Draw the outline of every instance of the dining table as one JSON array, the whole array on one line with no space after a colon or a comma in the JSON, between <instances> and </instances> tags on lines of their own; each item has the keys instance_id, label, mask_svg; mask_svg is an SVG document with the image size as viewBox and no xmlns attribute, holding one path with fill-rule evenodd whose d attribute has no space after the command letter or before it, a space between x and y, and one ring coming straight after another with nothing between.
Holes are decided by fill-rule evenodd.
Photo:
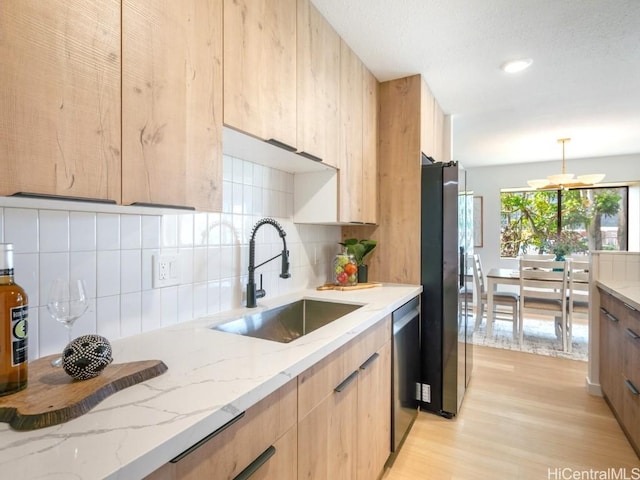
<instances>
[{"instance_id":1,"label":"dining table","mask_svg":"<svg viewBox=\"0 0 640 480\"><path fill-rule=\"evenodd\" d=\"M498 285L515 285L519 287L520 283L519 273L518 269L493 268L488 271L486 278L487 280L487 306L486 310L487 314L487 337L491 336L492 334L493 323L495 319L494 304L493 294L498 290Z\"/></svg>"},{"instance_id":2,"label":"dining table","mask_svg":"<svg viewBox=\"0 0 640 480\"><path fill-rule=\"evenodd\" d=\"M519 269L495 268L491 268L487 274L487 304L486 308L487 314L487 336L492 335L493 322L495 321L494 302L493 294L498 290L498 285L514 285L519 287L520 283L520 273Z\"/></svg>"}]
</instances>

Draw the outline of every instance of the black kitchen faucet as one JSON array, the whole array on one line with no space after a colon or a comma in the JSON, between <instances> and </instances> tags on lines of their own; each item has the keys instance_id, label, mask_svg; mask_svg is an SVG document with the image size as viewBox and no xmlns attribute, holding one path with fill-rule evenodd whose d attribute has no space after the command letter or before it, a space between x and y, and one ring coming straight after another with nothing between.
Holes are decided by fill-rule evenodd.
<instances>
[{"instance_id":1,"label":"black kitchen faucet","mask_svg":"<svg viewBox=\"0 0 640 480\"><path fill-rule=\"evenodd\" d=\"M256 290L255 277L255 270L261 266L281 256L282 258L280 278L290 278L289 267L289 253L287 249L285 237L286 233L280 224L272 218L265 218L258 221L254 226L251 233L249 245L249 263L248 270L249 276L247 286L247 298L246 305L249 309L257 307L256 298L262 298L266 295L266 291L262 287L262 274L260 277L260 289ZM265 224L271 225L277 229L278 233L282 240L283 244L283 249L281 253L255 266L255 236L258 229Z\"/></svg>"}]
</instances>

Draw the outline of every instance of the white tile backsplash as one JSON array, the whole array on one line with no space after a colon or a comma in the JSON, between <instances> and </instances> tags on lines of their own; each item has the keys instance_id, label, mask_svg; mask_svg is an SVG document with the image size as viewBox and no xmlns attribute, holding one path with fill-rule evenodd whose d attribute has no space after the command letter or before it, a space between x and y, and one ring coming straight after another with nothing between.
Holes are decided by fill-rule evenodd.
<instances>
[{"instance_id":1,"label":"white tile backsplash","mask_svg":"<svg viewBox=\"0 0 640 480\"><path fill-rule=\"evenodd\" d=\"M178 243L178 215L164 215L161 220L161 249L169 248L173 248L177 247Z\"/></svg>"},{"instance_id":2,"label":"white tile backsplash","mask_svg":"<svg viewBox=\"0 0 640 480\"><path fill-rule=\"evenodd\" d=\"M235 183L242 183L244 174L244 160L233 158L232 161L232 181Z\"/></svg>"},{"instance_id":3,"label":"white tile backsplash","mask_svg":"<svg viewBox=\"0 0 640 480\"><path fill-rule=\"evenodd\" d=\"M231 209L231 213L236 214L243 214L243 185L238 183L232 183L231 188L232 188Z\"/></svg>"},{"instance_id":4,"label":"white tile backsplash","mask_svg":"<svg viewBox=\"0 0 640 480\"><path fill-rule=\"evenodd\" d=\"M120 330L123 337L134 335L142 332L142 292L138 291L137 292L122 294L120 298Z\"/></svg>"},{"instance_id":5,"label":"white tile backsplash","mask_svg":"<svg viewBox=\"0 0 640 480\"><path fill-rule=\"evenodd\" d=\"M120 215L115 214L99 213L97 216L97 250L118 250L121 248L120 241Z\"/></svg>"},{"instance_id":6,"label":"white tile backsplash","mask_svg":"<svg viewBox=\"0 0 640 480\"><path fill-rule=\"evenodd\" d=\"M43 210L39 212L39 250L41 253L46 252L64 252L69 250L69 212L65 211L49 210Z\"/></svg>"},{"instance_id":7,"label":"white tile backsplash","mask_svg":"<svg viewBox=\"0 0 640 480\"><path fill-rule=\"evenodd\" d=\"M195 215L191 214L178 215L178 246L183 247L188 247L194 245L194 216Z\"/></svg>"},{"instance_id":8,"label":"white tile backsplash","mask_svg":"<svg viewBox=\"0 0 640 480\"><path fill-rule=\"evenodd\" d=\"M51 284L55 278L69 279L70 260L70 256L69 252L63 252L59 253L41 253L39 256L39 281L40 303L46 305Z\"/></svg>"},{"instance_id":9,"label":"white tile backsplash","mask_svg":"<svg viewBox=\"0 0 640 480\"><path fill-rule=\"evenodd\" d=\"M142 216L142 249L160 249L160 234L161 216Z\"/></svg>"},{"instance_id":10,"label":"white tile backsplash","mask_svg":"<svg viewBox=\"0 0 640 480\"><path fill-rule=\"evenodd\" d=\"M177 324L178 304L178 287L173 286L160 289L161 295L161 322L162 326L167 326Z\"/></svg>"},{"instance_id":11,"label":"white tile backsplash","mask_svg":"<svg viewBox=\"0 0 640 480\"><path fill-rule=\"evenodd\" d=\"M200 283L193 283L193 314L194 318L201 317L207 315L208 282L202 282Z\"/></svg>"},{"instance_id":12,"label":"white tile backsplash","mask_svg":"<svg viewBox=\"0 0 640 480\"><path fill-rule=\"evenodd\" d=\"M234 159L231 157L227 155L226 154L223 158L223 181L229 181L229 182L233 181L233 169Z\"/></svg>"},{"instance_id":13,"label":"white tile backsplash","mask_svg":"<svg viewBox=\"0 0 640 480\"><path fill-rule=\"evenodd\" d=\"M142 331L149 331L157 329L161 327L161 289L155 289L153 290L147 290L143 291L141 296L142 300Z\"/></svg>"},{"instance_id":14,"label":"white tile backsplash","mask_svg":"<svg viewBox=\"0 0 640 480\"><path fill-rule=\"evenodd\" d=\"M96 298L97 312L97 333L109 339L120 338L121 334L120 307L120 295L102 297Z\"/></svg>"},{"instance_id":15,"label":"white tile backsplash","mask_svg":"<svg viewBox=\"0 0 640 480\"><path fill-rule=\"evenodd\" d=\"M124 294L136 292L140 292L141 290L142 269L141 250L122 250L120 260L120 292Z\"/></svg>"},{"instance_id":16,"label":"white tile backsplash","mask_svg":"<svg viewBox=\"0 0 640 480\"><path fill-rule=\"evenodd\" d=\"M120 294L121 274L121 266L120 262L121 253L118 249L114 251L97 251L97 298L118 295Z\"/></svg>"},{"instance_id":17,"label":"white tile backsplash","mask_svg":"<svg viewBox=\"0 0 640 480\"><path fill-rule=\"evenodd\" d=\"M194 318L193 313L193 284L186 284L178 287L178 309L177 318L178 322L183 322L188 321Z\"/></svg>"},{"instance_id":18,"label":"white tile backsplash","mask_svg":"<svg viewBox=\"0 0 640 480\"><path fill-rule=\"evenodd\" d=\"M70 246L71 251L89 251L96 250L96 214L91 212L69 212L69 224Z\"/></svg>"},{"instance_id":19,"label":"white tile backsplash","mask_svg":"<svg viewBox=\"0 0 640 480\"><path fill-rule=\"evenodd\" d=\"M46 309L46 298L51 280L58 276L84 279L90 299L90 308L73 326L73 337L88 333L98 333L112 340L242 306L245 301L249 237L256 222L266 216L274 217L286 231L293 279L279 279L280 260L276 259L256 270L256 280L262 273L267 296L271 297L323 283L340 237L340 227L296 225L292 222L293 203L292 196L293 175L225 155L223 167L223 211L184 213L166 215L131 213L77 212L71 202L68 210L0 207L0 240L14 243L16 280L28 292L30 308L30 357L34 358L59 352L67 344L66 329L49 316ZM179 254L180 273L179 286L154 289L152 283L152 256L161 252ZM281 252L282 244L275 228L265 225L256 234L256 264ZM318 265L309 265L315 259L308 252L318 250L320 258Z\"/></svg>"},{"instance_id":20,"label":"white tile backsplash","mask_svg":"<svg viewBox=\"0 0 640 480\"><path fill-rule=\"evenodd\" d=\"M4 242L14 244L14 253L39 253L38 246L38 210L30 209L4 208Z\"/></svg>"},{"instance_id":21,"label":"white tile backsplash","mask_svg":"<svg viewBox=\"0 0 640 480\"><path fill-rule=\"evenodd\" d=\"M120 224L121 228L121 249L125 250L130 249L140 249L142 245L142 219L140 215L122 215Z\"/></svg>"},{"instance_id":22,"label":"white tile backsplash","mask_svg":"<svg viewBox=\"0 0 640 480\"><path fill-rule=\"evenodd\" d=\"M246 161L247 162L243 162L243 167L242 180L239 182L245 185L252 185L254 176L253 174L254 164L250 162Z\"/></svg>"},{"instance_id":23,"label":"white tile backsplash","mask_svg":"<svg viewBox=\"0 0 640 480\"><path fill-rule=\"evenodd\" d=\"M90 298L95 298L97 290L96 282L97 280L97 252L95 251L70 252L69 275L71 279L81 279L84 281L87 294Z\"/></svg>"}]
</instances>

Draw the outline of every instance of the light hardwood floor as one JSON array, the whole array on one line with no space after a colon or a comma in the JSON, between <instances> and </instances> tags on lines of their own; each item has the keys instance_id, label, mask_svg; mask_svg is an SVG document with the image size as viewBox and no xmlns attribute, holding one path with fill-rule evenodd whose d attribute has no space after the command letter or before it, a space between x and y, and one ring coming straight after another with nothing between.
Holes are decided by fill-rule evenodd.
<instances>
[{"instance_id":1,"label":"light hardwood floor","mask_svg":"<svg viewBox=\"0 0 640 480\"><path fill-rule=\"evenodd\" d=\"M420 413L393 466L382 475L384 480L510 479L601 478L605 477L562 477L556 469L569 468L573 472L593 469L600 471L612 468L626 468L627 478L640 478L640 460L635 454L603 398L591 396L585 390L587 363L486 347L474 346L474 370L471 382L458 417L451 421L429 413Z\"/></svg>"}]
</instances>

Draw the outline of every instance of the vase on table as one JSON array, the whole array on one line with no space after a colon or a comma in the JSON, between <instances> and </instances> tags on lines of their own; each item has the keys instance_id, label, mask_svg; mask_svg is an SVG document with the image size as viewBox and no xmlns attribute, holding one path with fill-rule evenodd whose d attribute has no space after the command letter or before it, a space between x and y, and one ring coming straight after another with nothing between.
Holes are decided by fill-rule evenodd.
<instances>
[{"instance_id":1,"label":"vase on table","mask_svg":"<svg viewBox=\"0 0 640 480\"><path fill-rule=\"evenodd\" d=\"M358 268L357 272L358 278L358 283L367 283L368 281L368 265L359 265Z\"/></svg>"}]
</instances>

